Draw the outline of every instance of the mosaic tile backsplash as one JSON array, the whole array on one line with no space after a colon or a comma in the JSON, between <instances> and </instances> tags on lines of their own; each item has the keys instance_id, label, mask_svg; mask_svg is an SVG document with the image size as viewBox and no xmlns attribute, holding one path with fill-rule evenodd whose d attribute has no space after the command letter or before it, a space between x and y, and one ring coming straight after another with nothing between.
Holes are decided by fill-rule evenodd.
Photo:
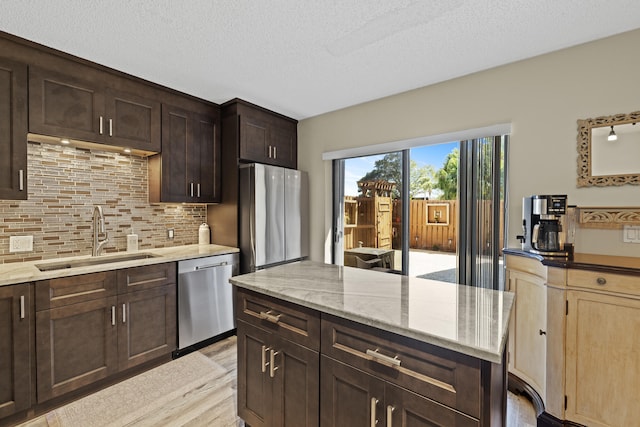
<instances>
[{"instance_id":1,"label":"mosaic tile backsplash","mask_svg":"<svg viewBox=\"0 0 640 427\"><path fill-rule=\"evenodd\" d=\"M148 175L146 158L109 152L29 142L28 147L28 201L0 200L0 263L27 261L91 254L92 244L92 221L94 205L102 205L109 241L104 247L103 253L126 251L126 235L132 231L138 235L139 250L198 243L198 226L207 219L206 205L152 204L148 202ZM9 236L33 235L33 252L9 253ZM167 238L167 228L175 229L175 236L172 241Z\"/></svg>"}]
</instances>

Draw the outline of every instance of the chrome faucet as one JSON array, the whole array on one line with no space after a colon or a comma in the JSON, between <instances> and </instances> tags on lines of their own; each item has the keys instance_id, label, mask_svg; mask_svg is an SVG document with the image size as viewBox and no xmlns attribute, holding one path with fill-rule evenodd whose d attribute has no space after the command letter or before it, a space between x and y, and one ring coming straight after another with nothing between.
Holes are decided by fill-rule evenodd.
<instances>
[{"instance_id":1,"label":"chrome faucet","mask_svg":"<svg viewBox=\"0 0 640 427\"><path fill-rule=\"evenodd\" d=\"M101 206L95 205L93 212L93 237L92 256L98 256L100 255L104 245L108 242L108 235L105 228L105 221ZM104 239L101 240L99 237L100 233L104 235Z\"/></svg>"}]
</instances>

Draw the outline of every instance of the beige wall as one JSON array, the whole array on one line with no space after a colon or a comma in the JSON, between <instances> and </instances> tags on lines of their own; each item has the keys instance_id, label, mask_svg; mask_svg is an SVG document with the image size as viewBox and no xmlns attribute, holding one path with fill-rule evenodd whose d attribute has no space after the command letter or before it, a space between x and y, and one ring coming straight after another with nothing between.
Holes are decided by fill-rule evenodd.
<instances>
[{"instance_id":1,"label":"beige wall","mask_svg":"<svg viewBox=\"0 0 640 427\"><path fill-rule=\"evenodd\" d=\"M570 204L581 206L640 206L640 186L576 188L576 151L577 119L622 113L640 110L640 56L636 54L640 41L640 29L628 33L508 65L304 120L299 123L299 168L310 173L311 225L311 258L315 260L330 260L331 194L331 162L321 160L324 152L452 132L503 123L511 123L509 194L509 246L517 247L516 234L520 234L522 196L534 194L567 194ZM576 249L581 252L633 256L640 256L640 244L622 244L622 231L580 230L576 240Z\"/></svg>"}]
</instances>

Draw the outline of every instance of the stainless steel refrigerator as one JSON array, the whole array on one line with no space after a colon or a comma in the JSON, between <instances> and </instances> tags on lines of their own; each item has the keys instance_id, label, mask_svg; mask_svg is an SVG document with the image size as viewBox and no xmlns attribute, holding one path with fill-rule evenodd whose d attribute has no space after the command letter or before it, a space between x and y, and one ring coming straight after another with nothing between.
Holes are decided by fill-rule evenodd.
<instances>
[{"instance_id":1,"label":"stainless steel refrigerator","mask_svg":"<svg viewBox=\"0 0 640 427\"><path fill-rule=\"evenodd\" d=\"M306 172L261 164L240 165L239 212L240 219L239 236L241 255L241 272L246 273L274 265L306 258L309 254L309 213L308 176Z\"/></svg>"}]
</instances>

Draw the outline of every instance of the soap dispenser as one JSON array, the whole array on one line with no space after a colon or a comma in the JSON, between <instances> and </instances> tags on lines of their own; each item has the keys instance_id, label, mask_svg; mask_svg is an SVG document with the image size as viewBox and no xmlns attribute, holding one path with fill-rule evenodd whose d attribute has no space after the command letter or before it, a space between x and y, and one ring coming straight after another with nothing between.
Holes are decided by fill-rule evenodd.
<instances>
[{"instance_id":1,"label":"soap dispenser","mask_svg":"<svg viewBox=\"0 0 640 427\"><path fill-rule=\"evenodd\" d=\"M136 252L138 249L138 235L133 233L133 228L130 229L130 234L127 235L127 252Z\"/></svg>"}]
</instances>

